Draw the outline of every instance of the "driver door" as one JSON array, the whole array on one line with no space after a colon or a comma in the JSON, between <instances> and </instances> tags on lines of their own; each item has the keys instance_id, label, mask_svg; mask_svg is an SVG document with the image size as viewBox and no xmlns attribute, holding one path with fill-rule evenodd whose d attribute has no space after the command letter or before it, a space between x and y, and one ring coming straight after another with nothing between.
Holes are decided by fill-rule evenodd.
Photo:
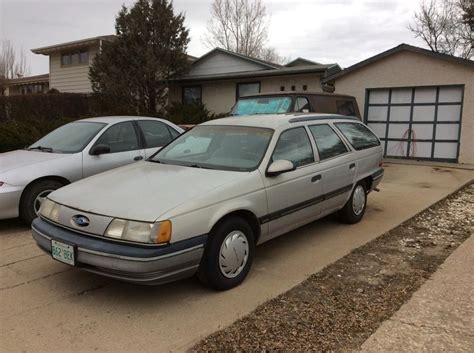
<instances>
[{"instance_id":1,"label":"driver door","mask_svg":"<svg viewBox=\"0 0 474 353\"><path fill-rule=\"evenodd\" d=\"M83 177L86 177L141 160L146 156L140 146L137 129L132 121L127 121L115 124L107 128L91 147L83 150ZM90 152L95 145L107 145L111 152L99 155L91 155Z\"/></svg>"}]
</instances>

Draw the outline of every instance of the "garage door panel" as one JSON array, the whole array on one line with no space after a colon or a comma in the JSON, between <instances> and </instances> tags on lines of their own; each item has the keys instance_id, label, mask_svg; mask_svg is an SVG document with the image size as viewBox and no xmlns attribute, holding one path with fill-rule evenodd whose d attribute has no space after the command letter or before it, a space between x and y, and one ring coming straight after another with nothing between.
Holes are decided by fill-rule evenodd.
<instances>
[{"instance_id":1,"label":"garage door panel","mask_svg":"<svg viewBox=\"0 0 474 353\"><path fill-rule=\"evenodd\" d=\"M432 142L416 142L416 141L411 143L411 151L410 156L414 157L423 158L431 158Z\"/></svg>"},{"instance_id":2,"label":"garage door panel","mask_svg":"<svg viewBox=\"0 0 474 353\"><path fill-rule=\"evenodd\" d=\"M387 144L386 155L390 156L401 157L406 157L407 155L407 149L408 143L403 141L387 141Z\"/></svg>"},{"instance_id":3,"label":"garage door panel","mask_svg":"<svg viewBox=\"0 0 474 353\"><path fill-rule=\"evenodd\" d=\"M459 121L461 116L461 105L442 105L438 106L438 111L437 120L440 121Z\"/></svg>"},{"instance_id":4,"label":"garage door panel","mask_svg":"<svg viewBox=\"0 0 474 353\"><path fill-rule=\"evenodd\" d=\"M368 125L374 132L379 138L385 138L386 130L386 124L376 123L369 123Z\"/></svg>"},{"instance_id":5,"label":"garage door panel","mask_svg":"<svg viewBox=\"0 0 474 353\"><path fill-rule=\"evenodd\" d=\"M390 124L389 126L388 137L394 139L407 139L409 136L409 124Z\"/></svg>"},{"instance_id":6,"label":"garage door panel","mask_svg":"<svg viewBox=\"0 0 474 353\"><path fill-rule=\"evenodd\" d=\"M439 102L443 103L447 102L451 102L460 103L462 100L462 88L460 87L440 87L439 96Z\"/></svg>"},{"instance_id":7,"label":"garage door panel","mask_svg":"<svg viewBox=\"0 0 474 353\"><path fill-rule=\"evenodd\" d=\"M438 124L436 128L436 140L456 140L458 139L459 131L459 125L457 124Z\"/></svg>"},{"instance_id":8,"label":"garage door panel","mask_svg":"<svg viewBox=\"0 0 474 353\"><path fill-rule=\"evenodd\" d=\"M433 137L433 130L434 126L431 124L413 124L412 127L412 139L419 140L419 139L424 140L431 140Z\"/></svg>"},{"instance_id":9,"label":"garage door panel","mask_svg":"<svg viewBox=\"0 0 474 353\"><path fill-rule=\"evenodd\" d=\"M371 121L386 121L387 119L388 107L384 106L370 106L368 110L368 120Z\"/></svg>"},{"instance_id":10,"label":"garage door panel","mask_svg":"<svg viewBox=\"0 0 474 353\"><path fill-rule=\"evenodd\" d=\"M411 107L409 106L392 106L390 109L390 121L407 121L407 123L410 119Z\"/></svg>"},{"instance_id":11,"label":"garage door panel","mask_svg":"<svg viewBox=\"0 0 474 353\"><path fill-rule=\"evenodd\" d=\"M369 104L388 104L389 98L389 90L387 89L382 89L380 90L374 90L370 91L369 98Z\"/></svg>"},{"instance_id":12,"label":"garage door panel","mask_svg":"<svg viewBox=\"0 0 474 353\"><path fill-rule=\"evenodd\" d=\"M427 88L423 87L419 88L415 88L414 104L415 103L435 103L436 101L436 88L432 87Z\"/></svg>"},{"instance_id":13,"label":"garage door panel","mask_svg":"<svg viewBox=\"0 0 474 353\"><path fill-rule=\"evenodd\" d=\"M458 144L456 143L435 142L434 154L434 158L443 159L456 159L457 153L457 148Z\"/></svg>"},{"instance_id":14,"label":"garage door panel","mask_svg":"<svg viewBox=\"0 0 474 353\"><path fill-rule=\"evenodd\" d=\"M429 106L415 106L413 110L413 121L427 121L434 122L435 118L435 107L436 106L433 105Z\"/></svg>"},{"instance_id":15,"label":"garage door panel","mask_svg":"<svg viewBox=\"0 0 474 353\"><path fill-rule=\"evenodd\" d=\"M392 90L391 103L394 104L401 104L405 103L406 104L410 104L412 99L412 89L410 88L403 88L399 89L394 89Z\"/></svg>"}]
</instances>

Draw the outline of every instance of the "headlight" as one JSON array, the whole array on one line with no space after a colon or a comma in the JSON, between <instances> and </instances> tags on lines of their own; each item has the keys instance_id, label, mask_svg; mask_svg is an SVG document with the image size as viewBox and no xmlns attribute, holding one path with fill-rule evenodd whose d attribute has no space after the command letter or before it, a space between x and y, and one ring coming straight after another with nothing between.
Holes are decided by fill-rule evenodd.
<instances>
[{"instance_id":1,"label":"headlight","mask_svg":"<svg viewBox=\"0 0 474 353\"><path fill-rule=\"evenodd\" d=\"M59 222L59 211L60 205L54 202L49 199L45 199L45 200L42 204L40 209L39 212L40 215L51 220L55 222Z\"/></svg>"},{"instance_id":2,"label":"headlight","mask_svg":"<svg viewBox=\"0 0 474 353\"><path fill-rule=\"evenodd\" d=\"M104 236L112 238L136 242L158 244L168 243L171 238L171 221L167 220L155 223L151 223L131 221L120 219L114 219L109 225L104 234Z\"/></svg>"}]
</instances>

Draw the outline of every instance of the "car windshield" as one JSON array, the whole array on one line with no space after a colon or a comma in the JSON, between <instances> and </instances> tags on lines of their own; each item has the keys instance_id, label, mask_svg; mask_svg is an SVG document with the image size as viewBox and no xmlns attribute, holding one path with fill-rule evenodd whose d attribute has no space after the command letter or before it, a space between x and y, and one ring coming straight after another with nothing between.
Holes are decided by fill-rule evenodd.
<instances>
[{"instance_id":1,"label":"car windshield","mask_svg":"<svg viewBox=\"0 0 474 353\"><path fill-rule=\"evenodd\" d=\"M69 153L75 153L81 151L92 139L106 124L95 122L73 122L62 126L54 130L27 148L30 150L36 150L46 152Z\"/></svg>"},{"instance_id":2,"label":"car windshield","mask_svg":"<svg viewBox=\"0 0 474 353\"><path fill-rule=\"evenodd\" d=\"M241 171L250 171L256 169L262 160L274 130L266 128L235 126L199 125L178 138L151 157L149 161L168 164L173 164L199 168Z\"/></svg>"},{"instance_id":3,"label":"car windshield","mask_svg":"<svg viewBox=\"0 0 474 353\"><path fill-rule=\"evenodd\" d=\"M269 97L247 98L242 98L238 100L232 111L232 115L243 115L264 114L285 113L289 111L291 103L291 97L285 96L280 97Z\"/></svg>"}]
</instances>

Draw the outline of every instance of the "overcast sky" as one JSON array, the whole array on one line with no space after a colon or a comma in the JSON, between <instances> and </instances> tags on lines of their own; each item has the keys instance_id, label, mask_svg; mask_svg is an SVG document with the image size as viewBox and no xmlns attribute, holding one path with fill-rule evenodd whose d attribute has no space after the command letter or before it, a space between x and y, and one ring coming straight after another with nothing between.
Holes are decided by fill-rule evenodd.
<instances>
[{"instance_id":1,"label":"overcast sky","mask_svg":"<svg viewBox=\"0 0 474 353\"><path fill-rule=\"evenodd\" d=\"M275 47L280 55L291 58L302 57L322 63L339 63L342 67L346 67L382 51L402 43L407 43L422 46L420 40L414 38L406 28L419 4L417 0L263 0L270 18L269 37L268 45ZM25 48L32 74L48 73L48 60L46 56L31 53L29 49L95 36L114 33L114 20L122 4L131 5L134 0L0 0L0 37L10 39L18 49ZM188 53L195 56L199 56L210 50L202 44L202 38L206 31L206 25L212 0L174 0L175 11L185 12L187 26L190 30L191 40Z\"/></svg>"}]
</instances>

